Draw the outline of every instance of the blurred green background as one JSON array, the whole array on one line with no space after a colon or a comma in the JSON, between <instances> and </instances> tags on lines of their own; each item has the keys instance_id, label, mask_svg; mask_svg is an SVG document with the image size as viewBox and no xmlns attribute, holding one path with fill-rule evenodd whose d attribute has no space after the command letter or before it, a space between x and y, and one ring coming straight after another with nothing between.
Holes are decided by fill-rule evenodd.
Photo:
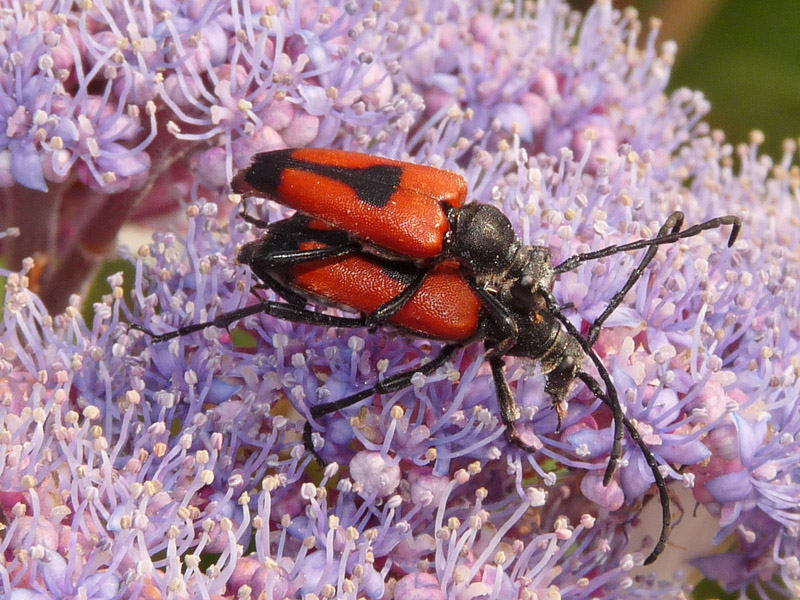
<instances>
[{"instance_id":1,"label":"blurred green background","mask_svg":"<svg viewBox=\"0 0 800 600\"><path fill-rule=\"evenodd\" d=\"M679 47L671 79L670 90L685 87L702 91L711 102L712 108L706 119L712 127L722 129L731 143L746 142L752 129L761 129L767 137L762 151L777 158L781 156L783 139L800 137L800 44L797 37L800 27L800 2L796 0L772 0L765 2L744 0L613 0L614 8L633 6L639 10L645 29L642 38L646 35L649 17L654 16L663 20L660 41L675 40ZM572 0L574 8L585 10L593 2Z\"/></svg>"}]
</instances>

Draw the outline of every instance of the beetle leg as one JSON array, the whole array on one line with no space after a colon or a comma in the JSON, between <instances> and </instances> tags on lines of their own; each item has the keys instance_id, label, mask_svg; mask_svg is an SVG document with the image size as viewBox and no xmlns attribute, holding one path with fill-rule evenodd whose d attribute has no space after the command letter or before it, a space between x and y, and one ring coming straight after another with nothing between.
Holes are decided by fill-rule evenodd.
<instances>
[{"instance_id":1,"label":"beetle leg","mask_svg":"<svg viewBox=\"0 0 800 600\"><path fill-rule=\"evenodd\" d=\"M427 375L437 370L462 344L448 344L443 346L438 355L428 362L420 365L410 370L399 372L388 377L371 387L336 401L310 406L309 411L312 419L316 419L351 406L378 394L384 394L394 392L405 388L411 385L413 376L417 373ZM321 466L325 466L325 462L317 452L313 445L312 435L313 431L311 420L307 420L304 427L303 436L304 446L316 459Z\"/></svg>"},{"instance_id":2,"label":"beetle leg","mask_svg":"<svg viewBox=\"0 0 800 600\"><path fill-rule=\"evenodd\" d=\"M281 290L289 291L290 296L299 296L290 291L269 274L268 269L261 269L263 263L267 268L279 265L290 265L341 257L359 252L359 245L347 245L306 250L286 251L271 253L259 258L257 266L259 277L265 280L268 286L273 289L281 296L291 301ZM423 284L429 272L428 270L420 270L416 277L402 292L373 311L365 316L365 326L373 328L384 324L401 310L413 297Z\"/></svg>"},{"instance_id":3,"label":"beetle leg","mask_svg":"<svg viewBox=\"0 0 800 600\"><path fill-rule=\"evenodd\" d=\"M421 270L410 284L399 294L387 302L383 304L365 317L370 327L376 327L385 323L392 317L398 313L413 297L422 286L429 273L427 270Z\"/></svg>"},{"instance_id":4,"label":"beetle leg","mask_svg":"<svg viewBox=\"0 0 800 600\"><path fill-rule=\"evenodd\" d=\"M238 309L224 313L209 321L184 326L169 332L158 334L137 324L132 324L130 328L141 331L152 337L152 343L158 343L193 333L210 327L225 328L244 318L255 314L264 313L279 319L295 322L330 327L353 328L365 327L365 321L361 318L340 317L304 309L292 304L262 300L260 303Z\"/></svg>"},{"instance_id":5,"label":"beetle leg","mask_svg":"<svg viewBox=\"0 0 800 600\"><path fill-rule=\"evenodd\" d=\"M262 273L262 282L252 286L250 290L253 295L260 301L263 299L256 293L256 290L272 290L287 302L293 305L303 307L308 303L306 298L287 287L275 278L265 273Z\"/></svg>"},{"instance_id":6,"label":"beetle leg","mask_svg":"<svg viewBox=\"0 0 800 600\"><path fill-rule=\"evenodd\" d=\"M258 257L259 258L253 262L259 266L270 267L288 265L295 265L315 261L342 257L351 254L359 253L361 249L359 245L355 243L349 243L340 245L318 248L302 250L285 250L272 252Z\"/></svg>"},{"instance_id":7,"label":"beetle leg","mask_svg":"<svg viewBox=\"0 0 800 600\"><path fill-rule=\"evenodd\" d=\"M662 528L660 537L654 549L646 559L645 564L651 564L664 549L671 527L670 500L664 479L660 471L657 460L634 426L622 411L616 389L606 368L594 350L566 317L559 311L555 300L550 293L546 291L545 296L548 303L548 307L564 326L568 333L576 339L595 365L607 391L603 392L598 381L586 372L578 370L576 374L597 398L604 402L612 411L615 428L614 443L602 483L607 486L612 478L621 453L622 426L626 430L642 452L648 465L651 469L658 489L662 510Z\"/></svg>"},{"instance_id":8,"label":"beetle leg","mask_svg":"<svg viewBox=\"0 0 800 600\"><path fill-rule=\"evenodd\" d=\"M518 326L508 308L476 281L471 277L465 279L481 301L490 318L499 329L497 337L500 341L492 346L486 353L486 358L500 357L508 353L508 351L516 345L518 333Z\"/></svg>"},{"instance_id":9,"label":"beetle leg","mask_svg":"<svg viewBox=\"0 0 800 600\"><path fill-rule=\"evenodd\" d=\"M505 363L502 356L494 355L488 357L496 392L501 419L505 427L505 438L512 445L526 452L533 454L536 449L522 440L516 427L519 412L512 392L505 375Z\"/></svg>"},{"instance_id":10,"label":"beetle leg","mask_svg":"<svg viewBox=\"0 0 800 600\"><path fill-rule=\"evenodd\" d=\"M241 219L254 226L261 229L267 229L272 222L270 221L260 219L249 214L242 210L238 215Z\"/></svg>"},{"instance_id":11,"label":"beetle leg","mask_svg":"<svg viewBox=\"0 0 800 600\"><path fill-rule=\"evenodd\" d=\"M258 276L266 281L268 277L272 281L267 284L283 297L288 299L278 288L287 289L269 274L269 268L281 265L293 265L320 260L344 257L350 254L360 253L361 249L359 245L353 243L306 250L294 250L282 251L266 254L254 261L254 266L258 271ZM416 276L402 292L373 311L365 316L365 326L373 328L384 324L401 310L413 297L422 286L431 269L420 269Z\"/></svg>"},{"instance_id":12,"label":"beetle leg","mask_svg":"<svg viewBox=\"0 0 800 600\"><path fill-rule=\"evenodd\" d=\"M563 422L567 415L567 411L565 407L565 403L561 401L557 401L553 400L553 408L557 415L557 426L554 432L555 436L561 433Z\"/></svg>"},{"instance_id":13,"label":"beetle leg","mask_svg":"<svg viewBox=\"0 0 800 600\"><path fill-rule=\"evenodd\" d=\"M287 286L271 273L276 266L290 266L315 261L341 257L357 252L357 246L348 244L314 249L278 251L261 255L249 265L255 276L263 282L255 286L262 289L271 289L278 295L288 302L295 305L304 306L308 303L307 299Z\"/></svg>"},{"instance_id":14,"label":"beetle leg","mask_svg":"<svg viewBox=\"0 0 800 600\"><path fill-rule=\"evenodd\" d=\"M302 217L295 216L284 220L271 223L252 218L245 219L254 224L268 227L265 239L272 235L279 241L277 247L271 248L266 244L258 248L256 253L248 256L246 262L266 285L288 301L297 304L305 304L301 296L282 283L271 273L275 268L302 264L310 262L341 258L351 254L359 254L363 249L359 243L347 241L342 243L341 238L343 232L334 230L315 231L307 228ZM370 314L365 315L365 326L373 328L385 323L407 304L422 285L431 269L421 269L411 283L398 295L382 305ZM292 245L299 245L300 241L319 242L327 245L318 248L302 249L294 247L284 247L283 239Z\"/></svg>"}]
</instances>

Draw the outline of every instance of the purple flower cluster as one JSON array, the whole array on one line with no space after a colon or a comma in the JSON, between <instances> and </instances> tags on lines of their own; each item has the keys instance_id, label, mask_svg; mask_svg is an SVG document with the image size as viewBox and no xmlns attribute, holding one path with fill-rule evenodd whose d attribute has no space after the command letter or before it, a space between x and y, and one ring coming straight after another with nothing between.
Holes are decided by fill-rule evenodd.
<instances>
[{"instance_id":1,"label":"purple flower cluster","mask_svg":"<svg viewBox=\"0 0 800 600\"><path fill-rule=\"evenodd\" d=\"M18 226L24 235L2 249L16 267L22 259L34 255L45 270L33 283L51 309L63 309L71 292L81 289L95 264L113 245L120 227L133 216L161 215L201 193L217 194L226 187L235 169L246 165L254 152L286 145L328 144L344 132L370 139L409 128L422 105L422 98L390 75L399 69L399 57L415 45L403 35L411 23L402 21L406 5L348 2L323 3L305 0L286 5L266 0L217 0L101 2L66 0L45 0L33 3L16 3L0 12L0 63L0 118L7 125L0 135L0 184L6 191L5 226Z\"/></svg>"},{"instance_id":2,"label":"purple flower cluster","mask_svg":"<svg viewBox=\"0 0 800 600\"><path fill-rule=\"evenodd\" d=\"M654 235L669 213L682 209L689 225L719 214L738 214L745 222L741 241L727 249L727 230L714 230L660 249L647 273L608 322L595 346L614 378L626 413L661 464L678 510L693 512L676 494L685 487L707 511L723 553L693 556L693 565L732 591L789 596L799 588L800 456L797 190L800 180L792 143L779 164L758 154L759 138L737 149L700 123L706 102L690 91L663 96L674 47L657 54L654 28L642 51L636 45L640 22L600 0L582 20L560 2L542 0L529 15L519 7L452 0L424 7L408 2L141 2L21 5L2 14L7 67L1 77L7 113L6 183L34 188L56 184L76 195L75 180L118 201L127 194L155 202L181 189L183 233L161 233L127 257L137 268L134 282L114 274L90 324L83 321L77 295L54 317L33 289L42 278L33 260L8 275L0 341L0 590L14 600L54 598L524 598L667 598L686 592L685 581L633 574L653 542L634 543L642 504L653 495L652 475L637 447L627 439L618 476L605 488L601 478L612 446L611 415L585 387L577 386L560 434L536 363L508 358L506 370L520 407L520 432L538 451L531 455L507 446L481 344L465 346L442 368L397 393L383 395L324 419L314 441L331 464L320 470L302 446L301 431L311 405L343 397L434 356L439 344L392 331L334 330L251 315L230 332L213 328L156 345L127 322L166 332L252 303L256 280L234 260L239 247L260 233L236 216L241 198L224 193L227 180L256 151L292 145L331 145L402 157L462 172L469 182L471 197L503 208L525 243L549 246L557 263L573 254ZM639 261L634 252L584 264L559 278L554 293L579 329L597 317ZM269 221L286 216L278 205L251 199L245 210ZM171 175L175 183L151 187Z\"/></svg>"},{"instance_id":3,"label":"purple flower cluster","mask_svg":"<svg viewBox=\"0 0 800 600\"><path fill-rule=\"evenodd\" d=\"M701 95L684 89L666 98L665 91L677 46L669 41L659 49L656 44L660 23L654 19L642 50L638 41L642 26L633 7L621 13L612 10L609 2L599 1L583 16L571 11L565 3L538 2L534 18L527 14L525 4L481 2L483 10L453 4L441 13L445 20L434 43L427 43L404 60L409 78L424 97L426 115L435 122L455 103L474 112L468 131L498 127L502 137L515 132L531 153L543 152L557 156L563 147L569 147L579 156L586 156L592 171L598 168L598 158L616 165L620 160L616 150L626 142L638 150L653 149L659 164L671 161L673 153L693 136L693 130L709 107ZM591 154L586 155L587 132L594 138Z\"/></svg>"}]
</instances>

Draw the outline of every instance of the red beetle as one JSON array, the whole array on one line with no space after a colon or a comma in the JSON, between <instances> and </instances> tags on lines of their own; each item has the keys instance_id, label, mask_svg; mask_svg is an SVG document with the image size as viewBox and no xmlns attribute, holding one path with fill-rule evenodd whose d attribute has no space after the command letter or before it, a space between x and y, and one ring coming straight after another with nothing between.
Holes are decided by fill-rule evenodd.
<instances>
[{"instance_id":1,"label":"red beetle","mask_svg":"<svg viewBox=\"0 0 800 600\"><path fill-rule=\"evenodd\" d=\"M232 183L234 191L248 195L263 194L303 214L271 224L243 215L246 220L267 230L263 237L244 246L238 256L266 286L276 290L288 303L265 302L218 316L214 321L192 325L153 338L157 342L212 326L225 327L247 315L262 312L290 320L329 326L359 327L391 324L415 334L448 342L433 360L413 370L392 375L371 388L339 400L309 407L313 419L352 405L375 394L392 392L409 385L414 372L430 373L443 364L455 349L480 339L485 344L508 442L532 452L515 431L516 405L504 373L504 355L538 359L547 378L546 390L559 408L578 378L612 409L615 429L614 444L604 478L606 486L614 475L625 429L642 451L657 484L662 507L662 530L659 541L645 562L650 563L663 551L671 525L669 497L655 458L623 413L610 374L591 347L601 328L655 256L657 247L726 224L734 226L728 244L732 245L742 224L736 216L718 217L681 231L683 213L673 213L654 238L576 255L553 267L549 248L522 244L506 216L490 204L466 203L466 183L458 174L430 167L337 150L303 149L266 152L255 156L251 167L237 174ZM637 267L584 337L563 314L551 293L555 276L586 261L640 248L648 249ZM355 309L366 316L354 320L306 310L308 300ZM595 364L604 386L581 368L587 357ZM307 422L304 432L304 445L321 461L312 443L312 425Z\"/></svg>"}]
</instances>

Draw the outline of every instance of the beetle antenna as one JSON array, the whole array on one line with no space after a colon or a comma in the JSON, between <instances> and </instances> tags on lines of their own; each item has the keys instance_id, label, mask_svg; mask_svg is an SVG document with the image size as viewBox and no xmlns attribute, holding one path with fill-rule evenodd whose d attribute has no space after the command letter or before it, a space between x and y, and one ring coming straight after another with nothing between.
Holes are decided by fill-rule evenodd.
<instances>
[{"instance_id":1,"label":"beetle antenna","mask_svg":"<svg viewBox=\"0 0 800 600\"><path fill-rule=\"evenodd\" d=\"M632 271L624 285L616 292L603 312L591 325L586 337L590 345L594 345L603 325L613 312L619 307L627 293L643 275L644 271L654 258L658 250L658 245L650 245L638 266ZM684 221L684 213L675 210L657 232L655 240L660 239L667 235L678 233Z\"/></svg>"},{"instance_id":2,"label":"beetle antenna","mask_svg":"<svg viewBox=\"0 0 800 600\"><path fill-rule=\"evenodd\" d=\"M683 231L676 231L650 239L644 239L625 244L609 246L595 251L574 255L554 267L554 274L560 274L572 270L584 262L613 255L619 253L649 247L673 243L681 239L692 237L697 235L703 231L718 228L724 225L732 225L732 230L727 244L730 248L737 238L741 228L741 218L730 215L719 217L694 225ZM673 222L677 223L679 228L685 218L681 211L674 211L668 219L667 223Z\"/></svg>"},{"instance_id":3,"label":"beetle antenna","mask_svg":"<svg viewBox=\"0 0 800 600\"><path fill-rule=\"evenodd\" d=\"M567 331L579 344L595 365L607 391L603 392L598 382L589 374L579 370L576 374L587 386L594 395L602 401L611 409L614 422L614 444L603 479L604 486L609 484L617 465L618 458L621 454L622 428L627 429L632 438L639 447L654 477L659 493L662 510L662 528L660 537L654 549L646 559L644 564L651 564L663 551L671 529L670 501L665 482L656 459L631 422L623 413L615 387L607 369L587 339L584 338L571 322L559 309L555 299L548 291L544 296L551 312L560 321Z\"/></svg>"},{"instance_id":4,"label":"beetle antenna","mask_svg":"<svg viewBox=\"0 0 800 600\"><path fill-rule=\"evenodd\" d=\"M693 226L680 232L684 220L684 213L675 210L668 218L659 230L655 238L647 240L641 240L627 244L607 247L596 251L575 255L554 268L554 272L561 273L573 269L578 265L589 260L608 256L622 252L646 247L647 251L638 266L634 269L621 289L616 292L603 312L591 325L586 337L590 345L594 345L604 323L621 304L626 294L642 276L646 268L655 257L658 246L696 235L705 230L712 229L728 224L732 225L732 229L728 243L729 248L738 236L741 228L741 220L734 216L723 216Z\"/></svg>"},{"instance_id":5,"label":"beetle antenna","mask_svg":"<svg viewBox=\"0 0 800 600\"><path fill-rule=\"evenodd\" d=\"M635 427L629 419L623 415L623 424L631 437L641 450L648 465L655 479L662 511L662 523L661 532L657 543L645 560L643 564L648 565L655 561L665 548L672 527L671 518L670 500L664 479L654 455L642 438ZM610 400L604 394L596 380L588 374L582 371L578 371L577 375L596 396L608 404Z\"/></svg>"}]
</instances>

